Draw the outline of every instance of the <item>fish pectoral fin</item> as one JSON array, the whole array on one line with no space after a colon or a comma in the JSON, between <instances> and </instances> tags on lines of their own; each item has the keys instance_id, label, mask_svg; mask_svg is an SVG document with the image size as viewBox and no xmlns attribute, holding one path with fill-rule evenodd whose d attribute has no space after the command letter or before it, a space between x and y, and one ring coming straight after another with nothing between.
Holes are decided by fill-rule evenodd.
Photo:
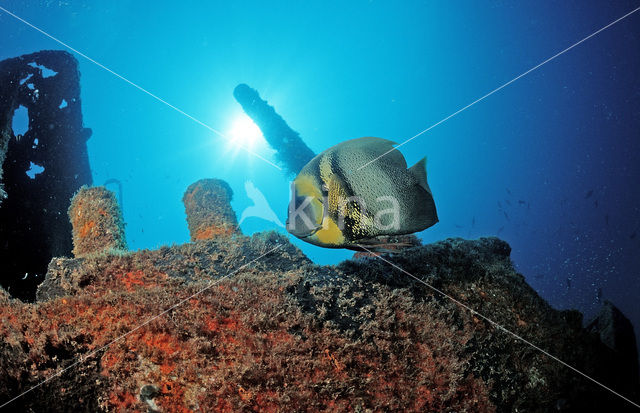
<instances>
[{"instance_id":1,"label":"fish pectoral fin","mask_svg":"<svg viewBox=\"0 0 640 413\"><path fill-rule=\"evenodd\" d=\"M361 247L356 245L347 247L349 249L360 252L364 253L381 254L392 254L401 252L404 249L414 245L408 244L395 243L387 244L381 243L379 244L359 244L363 246Z\"/></svg>"},{"instance_id":2,"label":"fish pectoral fin","mask_svg":"<svg viewBox=\"0 0 640 413\"><path fill-rule=\"evenodd\" d=\"M410 235L402 235L397 237L381 236L373 238L358 240L358 242L350 247L348 248L358 251L381 253L399 253L407 248L414 247L420 244L419 240L413 235L409 234Z\"/></svg>"},{"instance_id":3,"label":"fish pectoral fin","mask_svg":"<svg viewBox=\"0 0 640 413\"><path fill-rule=\"evenodd\" d=\"M424 157L414 165L408 170L414 177L417 183L420 187L424 189L430 194L432 194L427 181L426 162L426 157Z\"/></svg>"}]
</instances>

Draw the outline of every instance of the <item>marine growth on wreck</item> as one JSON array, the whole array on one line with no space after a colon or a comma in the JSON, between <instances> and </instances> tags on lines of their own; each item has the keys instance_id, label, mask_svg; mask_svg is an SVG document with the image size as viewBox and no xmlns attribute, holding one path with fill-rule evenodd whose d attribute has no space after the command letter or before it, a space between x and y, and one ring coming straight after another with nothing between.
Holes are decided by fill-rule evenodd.
<instances>
[{"instance_id":1,"label":"marine growth on wreck","mask_svg":"<svg viewBox=\"0 0 640 413\"><path fill-rule=\"evenodd\" d=\"M478 315L489 314L500 325L538 344L577 368L627 394L633 394L638 384L637 362L623 347L632 336L617 342L611 335L625 319L610 304L590 330L582 328L580 312L552 310L514 270L509 258L510 246L494 237L473 241L454 239L406 249L390 258L397 268L375 258L349 260L336 267L314 265L282 235L272 232L250 236L213 230L187 244L135 252L124 251L115 222L122 221L117 207L97 206L101 199L115 199L103 188L80 189L69 210L75 239L87 246L73 258L55 258L50 262L45 281L38 287L36 303L22 303L3 292L1 312L2 355L1 396L15 408L29 410L188 411L283 410L346 411L356 410L499 411L511 410L548 411L562 405L564 410L581 411L596 406L626 408L626 404L543 354L517 340ZM191 185L184 198L189 223L198 220L206 228L232 227L236 219L227 202L209 203L209 212L194 207L191 194L198 185L209 185L209 196L231 200L223 181L208 180ZM434 292L427 284L475 309L476 314ZM93 220L73 219L93 214Z\"/></svg>"}]
</instances>

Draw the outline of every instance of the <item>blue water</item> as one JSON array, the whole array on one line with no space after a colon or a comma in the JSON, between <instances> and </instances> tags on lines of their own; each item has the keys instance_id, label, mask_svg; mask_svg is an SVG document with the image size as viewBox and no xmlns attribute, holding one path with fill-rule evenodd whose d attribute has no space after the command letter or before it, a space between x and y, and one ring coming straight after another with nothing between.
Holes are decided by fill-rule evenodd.
<instances>
[{"instance_id":1,"label":"blue water","mask_svg":"<svg viewBox=\"0 0 640 413\"><path fill-rule=\"evenodd\" d=\"M258 90L317 153L350 137L377 136L403 142L639 6L637 1L593 2L574 1L408 2L357 1L353 2L184 2L174 3L127 1L114 2L0 1L1 6L195 118L227 135L243 112L231 94L236 85L243 82ZM529 283L556 308L577 308L592 316L599 306L598 295L613 302L640 328L640 188L640 12L625 19L402 146L409 165L427 155L429 179L441 222L420 234L426 243L449 237L500 236L513 246L512 258ZM127 238L131 250L189 241L181 197L188 184L212 176L228 181L235 193L233 205L238 214L252 204L244 189L246 180L255 184L284 223L289 191L286 177L273 166L237 148L199 124L76 53L80 65L84 123L94 131L88 146L95 185L115 178L122 182ZM65 48L35 29L0 11L0 59L46 49ZM353 252L323 249L291 239L317 263L337 263ZM253 217L242 223L244 233L270 229L286 232L274 223ZM273 153L260 139L252 149L271 161Z\"/></svg>"}]
</instances>

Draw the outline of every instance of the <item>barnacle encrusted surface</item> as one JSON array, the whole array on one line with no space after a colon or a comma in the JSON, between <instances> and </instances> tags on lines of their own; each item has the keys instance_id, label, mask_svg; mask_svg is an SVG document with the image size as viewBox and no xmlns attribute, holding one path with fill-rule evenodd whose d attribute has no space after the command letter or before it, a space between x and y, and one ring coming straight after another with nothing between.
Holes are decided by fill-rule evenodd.
<instances>
[{"instance_id":1,"label":"barnacle encrusted surface","mask_svg":"<svg viewBox=\"0 0 640 413\"><path fill-rule=\"evenodd\" d=\"M188 186L183 199L191 241L210 239L228 236L239 232L236 216L230 204L233 193L230 187L225 181L217 179L202 179Z\"/></svg>"},{"instance_id":2,"label":"barnacle encrusted surface","mask_svg":"<svg viewBox=\"0 0 640 413\"><path fill-rule=\"evenodd\" d=\"M114 193L101 186L97 187L89 187L83 186L72 198L68 213L72 225L73 245L73 255L77 257L104 252L110 250L127 250L124 230L124 223L121 211Z\"/></svg>"},{"instance_id":3,"label":"barnacle encrusted surface","mask_svg":"<svg viewBox=\"0 0 640 413\"><path fill-rule=\"evenodd\" d=\"M316 266L283 236L272 232L247 237L240 235L133 253L94 255L77 259L62 258L53 260L36 304L24 304L3 295L0 313L0 401L11 398L84 357L83 361L13 402L15 408L41 410L180 411L483 411L555 411L558 406L568 412L600 407L627 408L621 400L378 258L351 260L336 266ZM630 362L602 343L597 335L582 329L580 313L556 311L548 306L511 267L509 245L494 237L472 241L453 239L411 248L386 258L396 265L617 390L634 397L638 379L616 377L617 366Z\"/></svg>"}]
</instances>

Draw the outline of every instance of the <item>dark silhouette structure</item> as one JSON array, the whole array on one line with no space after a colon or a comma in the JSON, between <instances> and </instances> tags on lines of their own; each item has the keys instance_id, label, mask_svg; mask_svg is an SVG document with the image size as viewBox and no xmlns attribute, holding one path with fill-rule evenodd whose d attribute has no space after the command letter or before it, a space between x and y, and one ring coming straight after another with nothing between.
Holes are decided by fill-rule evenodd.
<instances>
[{"instance_id":1,"label":"dark silhouette structure","mask_svg":"<svg viewBox=\"0 0 640 413\"><path fill-rule=\"evenodd\" d=\"M266 140L273 149L277 151L276 158L287 170L291 175L295 175L316 155L303 141L297 132L290 128L284 119L276 113L275 109L267 103L267 101L261 99L259 93L254 89L245 84L241 84L235 87L233 94L235 98L241 105L244 111L256 124L261 130Z\"/></svg>"},{"instance_id":2,"label":"dark silhouette structure","mask_svg":"<svg viewBox=\"0 0 640 413\"><path fill-rule=\"evenodd\" d=\"M2 266L0 284L15 297L29 300L34 298L37 285L44 278L50 258L70 255L72 248L71 227L67 215L71 196L83 185L92 184L86 142L91 135L91 130L83 127L82 122L78 65L74 56L62 51L42 51L0 62L0 162L2 166L0 176L0 262ZM15 136L12 125L14 114L18 108L28 111L28 130L23 134Z\"/></svg>"}]
</instances>

